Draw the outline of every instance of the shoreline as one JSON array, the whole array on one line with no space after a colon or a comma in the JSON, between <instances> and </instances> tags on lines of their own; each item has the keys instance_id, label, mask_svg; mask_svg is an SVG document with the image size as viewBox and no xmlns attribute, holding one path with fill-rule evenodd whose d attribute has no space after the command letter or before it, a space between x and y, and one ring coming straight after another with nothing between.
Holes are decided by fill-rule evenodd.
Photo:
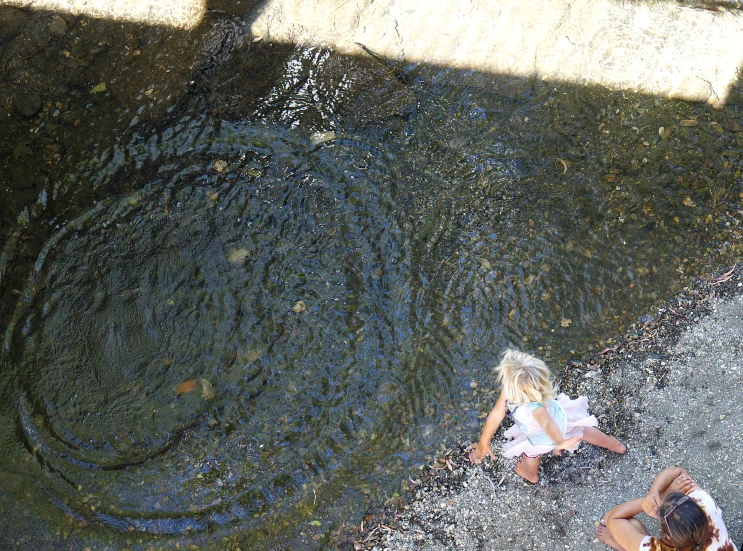
<instances>
[{"instance_id":1,"label":"shoreline","mask_svg":"<svg viewBox=\"0 0 743 551\"><path fill-rule=\"evenodd\" d=\"M539 483L531 485L512 472L514 463L496 452L496 460L486 459L479 467L468 462L467 453L472 440L449 444L444 455L411 476L395 498L386 501L382 511L367 514L347 548L357 551L437 550L471 548L500 550L553 549L596 550L609 548L595 538L595 524L603 513L621 501L642 495L656 473L668 465L681 464L718 502L725 512L725 522L734 541L739 544L743 536L743 498L738 497L740 477L728 457L743 450L743 437L734 430L743 422L743 412L724 391L739 387L743 374L743 263L738 263L707 279L697 278L660 308L652 318L642 317L614 346L568 362L562 368L559 388L570 396L587 395L590 412L599 417L599 428L621 439L629 448L624 457L583 443L576 454L543 458ZM494 451L503 443L502 433L511 424L505 422L494 438ZM653 520L644 519L652 534L656 528Z\"/></svg>"}]
</instances>

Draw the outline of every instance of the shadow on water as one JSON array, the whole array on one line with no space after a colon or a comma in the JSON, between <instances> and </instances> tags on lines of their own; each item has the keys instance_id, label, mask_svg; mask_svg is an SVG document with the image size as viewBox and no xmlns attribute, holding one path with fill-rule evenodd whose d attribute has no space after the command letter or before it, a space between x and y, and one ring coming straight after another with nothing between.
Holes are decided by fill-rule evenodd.
<instances>
[{"instance_id":1,"label":"shadow on water","mask_svg":"<svg viewBox=\"0 0 743 551\"><path fill-rule=\"evenodd\" d=\"M330 50L266 44L244 35L240 13L220 5L193 34L70 17L65 35L45 41L51 14L27 13L23 29L2 43L6 97L43 96L39 105L11 103L0 127L6 207L2 213L1 291L3 296L0 449L4 540L10 545L142 549L188 545L218 549L320 548L341 545L366 510L392 497L406 478L453 439L474 437L479 415L493 401L488 374L498 352L509 343L533 350L560 366L569 356L604 344L692 278L740 258L741 104L737 89L724 111L646 96L336 54Z\"/></svg>"}]
</instances>

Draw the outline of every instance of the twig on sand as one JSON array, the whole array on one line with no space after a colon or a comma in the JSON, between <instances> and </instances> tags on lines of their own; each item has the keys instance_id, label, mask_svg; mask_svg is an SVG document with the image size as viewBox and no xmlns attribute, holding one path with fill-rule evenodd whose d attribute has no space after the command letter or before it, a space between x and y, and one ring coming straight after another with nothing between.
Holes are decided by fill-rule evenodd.
<instances>
[{"instance_id":1,"label":"twig on sand","mask_svg":"<svg viewBox=\"0 0 743 551\"><path fill-rule=\"evenodd\" d=\"M377 526L370 532L364 540L364 542L367 542L372 536L375 533L379 530L379 526Z\"/></svg>"},{"instance_id":2,"label":"twig on sand","mask_svg":"<svg viewBox=\"0 0 743 551\"><path fill-rule=\"evenodd\" d=\"M731 279L736 267L734 264L733 266L729 271L722 275L711 280L710 285L714 286L719 285L730 280Z\"/></svg>"},{"instance_id":3,"label":"twig on sand","mask_svg":"<svg viewBox=\"0 0 743 551\"><path fill-rule=\"evenodd\" d=\"M598 356L603 355L609 352L617 350L620 346L619 345L612 347L608 347L600 351L593 354L594 356Z\"/></svg>"}]
</instances>

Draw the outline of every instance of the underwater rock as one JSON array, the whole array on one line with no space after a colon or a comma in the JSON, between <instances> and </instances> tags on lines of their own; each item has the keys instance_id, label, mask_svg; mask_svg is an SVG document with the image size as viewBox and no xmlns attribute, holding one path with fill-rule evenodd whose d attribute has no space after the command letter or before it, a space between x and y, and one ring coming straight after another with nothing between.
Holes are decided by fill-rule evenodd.
<instances>
[{"instance_id":1,"label":"underwater rock","mask_svg":"<svg viewBox=\"0 0 743 551\"><path fill-rule=\"evenodd\" d=\"M0 8L0 44L6 43L20 34L26 24L26 16L23 10L12 7L4 6Z\"/></svg>"},{"instance_id":2,"label":"underwater rock","mask_svg":"<svg viewBox=\"0 0 743 551\"><path fill-rule=\"evenodd\" d=\"M20 95L13 99L13 104L15 109L21 116L29 118L35 116L41 108L42 102L40 96L34 93Z\"/></svg>"},{"instance_id":3,"label":"underwater rock","mask_svg":"<svg viewBox=\"0 0 743 551\"><path fill-rule=\"evenodd\" d=\"M212 383L207 379L203 378L199 380L202 396L207 400L214 398L214 388Z\"/></svg>"},{"instance_id":4,"label":"underwater rock","mask_svg":"<svg viewBox=\"0 0 743 551\"><path fill-rule=\"evenodd\" d=\"M49 26L49 32L54 36L60 38L65 35L68 26L66 20L60 16L56 15L53 18Z\"/></svg>"},{"instance_id":5,"label":"underwater rock","mask_svg":"<svg viewBox=\"0 0 743 551\"><path fill-rule=\"evenodd\" d=\"M231 251L228 256L228 261L234 264L239 264L244 262L250 255L250 251L244 248L240 248Z\"/></svg>"},{"instance_id":6,"label":"underwater rock","mask_svg":"<svg viewBox=\"0 0 743 551\"><path fill-rule=\"evenodd\" d=\"M33 186L34 182L34 175L32 170L28 167L24 165L17 165L13 167L11 176L12 188L18 190L27 189Z\"/></svg>"},{"instance_id":7,"label":"underwater rock","mask_svg":"<svg viewBox=\"0 0 743 551\"><path fill-rule=\"evenodd\" d=\"M221 174L225 172L228 168L228 163L225 161L220 159L216 161L215 162L213 166L213 167L215 171Z\"/></svg>"},{"instance_id":8,"label":"underwater rock","mask_svg":"<svg viewBox=\"0 0 743 551\"><path fill-rule=\"evenodd\" d=\"M339 115L354 125L360 125L392 116L399 116L413 111L417 100L415 93L396 76L392 68L386 66L378 60L370 56L353 58L337 55L329 58L317 77L320 88L335 89L338 83L343 83L343 93L339 94L337 108Z\"/></svg>"}]
</instances>

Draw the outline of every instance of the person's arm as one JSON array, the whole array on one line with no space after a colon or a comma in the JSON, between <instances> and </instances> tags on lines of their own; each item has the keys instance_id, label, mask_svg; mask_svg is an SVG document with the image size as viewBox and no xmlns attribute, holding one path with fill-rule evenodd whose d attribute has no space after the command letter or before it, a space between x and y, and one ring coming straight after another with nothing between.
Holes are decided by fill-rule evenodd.
<instances>
[{"instance_id":1,"label":"person's arm","mask_svg":"<svg viewBox=\"0 0 743 551\"><path fill-rule=\"evenodd\" d=\"M489 414L477 445L473 445L473 449L470 451L469 458L471 462L478 464L487 456L495 458L491 445L491 441L503 420L506 414L506 398L505 394L501 392L496 404Z\"/></svg>"},{"instance_id":2,"label":"person's arm","mask_svg":"<svg viewBox=\"0 0 743 551\"><path fill-rule=\"evenodd\" d=\"M668 467L658 474L651 485L644 499L642 504L644 512L652 517L656 517L657 509L661 503L670 492L679 492L685 495L700 488L682 467Z\"/></svg>"},{"instance_id":3,"label":"person's arm","mask_svg":"<svg viewBox=\"0 0 743 551\"><path fill-rule=\"evenodd\" d=\"M560 450L568 449L574 447L581 441L581 437L577 437L565 440L561 432L548 413L546 407L538 407L533 413L534 418L536 419L542 429L556 445L554 454L559 455Z\"/></svg>"},{"instance_id":4,"label":"person's arm","mask_svg":"<svg viewBox=\"0 0 743 551\"><path fill-rule=\"evenodd\" d=\"M604 520L609 531L619 545L627 551L632 551L639 550L642 541L646 534L640 531L630 520L636 515L642 512L642 498L638 498L618 505L607 513Z\"/></svg>"}]
</instances>

